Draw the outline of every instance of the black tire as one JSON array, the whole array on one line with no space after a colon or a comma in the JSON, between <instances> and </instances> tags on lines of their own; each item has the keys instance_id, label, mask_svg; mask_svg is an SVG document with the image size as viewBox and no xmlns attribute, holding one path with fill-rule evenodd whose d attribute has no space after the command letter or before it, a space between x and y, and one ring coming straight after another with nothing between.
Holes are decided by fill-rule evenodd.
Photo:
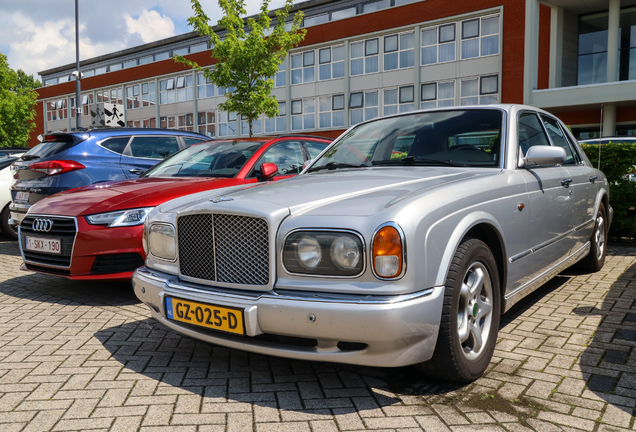
<instances>
[{"instance_id":1,"label":"black tire","mask_svg":"<svg viewBox=\"0 0 636 432\"><path fill-rule=\"evenodd\" d=\"M9 205L8 203L0 213L0 229L4 235L14 240L18 240L18 234L17 229L10 225L8 221L10 217Z\"/></svg>"},{"instance_id":2,"label":"black tire","mask_svg":"<svg viewBox=\"0 0 636 432\"><path fill-rule=\"evenodd\" d=\"M591 246L589 254L578 263L577 267L581 270L592 272L596 272L602 269L606 258L607 248L607 235L608 231L607 220L607 212L604 204L601 201L595 220L594 229L590 240Z\"/></svg>"},{"instance_id":3,"label":"black tire","mask_svg":"<svg viewBox=\"0 0 636 432\"><path fill-rule=\"evenodd\" d=\"M496 343L501 311L501 293L496 261L491 251L485 243L477 239L467 238L460 245L455 253L446 279L440 327L435 349L432 359L417 366L420 370L429 376L455 382L466 383L476 380L485 372L491 360ZM478 343L477 332L482 339L482 344ZM474 286L474 290L467 289Z\"/></svg>"}]
</instances>

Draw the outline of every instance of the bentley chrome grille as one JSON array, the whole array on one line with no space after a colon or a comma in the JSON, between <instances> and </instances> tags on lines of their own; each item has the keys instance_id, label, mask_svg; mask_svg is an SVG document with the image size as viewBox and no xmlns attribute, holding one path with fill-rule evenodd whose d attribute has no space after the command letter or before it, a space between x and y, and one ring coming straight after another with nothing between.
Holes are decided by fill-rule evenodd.
<instances>
[{"instance_id":1,"label":"bentley chrome grille","mask_svg":"<svg viewBox=\"0 0 636 432\"><path fill-rule=\"evenodd\" d=\"M269 281L269 248L268 225L266 220L259 218L221 214L196 214L179 217L177 222L180 271L182 275L194 278L233 284L254 285L267 285Z\"/></svg>"}]
</instances>

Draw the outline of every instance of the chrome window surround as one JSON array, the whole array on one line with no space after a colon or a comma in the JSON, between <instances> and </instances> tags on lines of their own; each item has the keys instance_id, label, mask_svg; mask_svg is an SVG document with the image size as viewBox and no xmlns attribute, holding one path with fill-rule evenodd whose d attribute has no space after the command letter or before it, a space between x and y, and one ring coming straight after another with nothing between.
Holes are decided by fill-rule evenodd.
<instances>
[{"instance_id":1,"label":"chrome window surround","mask_svg":"<svg viewBox=\"0 0 636 432\"><path fill-rule=\"evenodd\" d=\"M364 274L366 270L366 243L363 236L359 233L353 230L345 229L317 228L297 228L287 233L284 238L280 250L280 262L283 269L290 275L314 278L325 278L348 279L357 278ZM349 276L334 275L307 274L290 272L285 266L283 258L283 251L288 237L293 234L300 231L335 233L347 233L355 235L360 239L362 246L362 261L363 265L361 270L358 274Z\"/></svg>"},{"instance_id":2,"label":"chrome window surround","mask_svg":"<svg viewBox=\"0 0 636 432\"><path fill-rule=\"evenodd\" d=\"M370 252L369 254L370 260L373 260L373 245L375 241L376 236L379 230L387 226L392 227L396 229L400 237L402 244L402 267L401 272L399 275L392 277L385 277L379 276L376 272L372 261L370 264L371 269L375 277L381 280L397 280L401 279L404 275L406 271L407 265L407 251L406 238L402 229L397 223L393 222L385 222L376 228L372 236L370 247Z\"/></svg>"}]
</instances>

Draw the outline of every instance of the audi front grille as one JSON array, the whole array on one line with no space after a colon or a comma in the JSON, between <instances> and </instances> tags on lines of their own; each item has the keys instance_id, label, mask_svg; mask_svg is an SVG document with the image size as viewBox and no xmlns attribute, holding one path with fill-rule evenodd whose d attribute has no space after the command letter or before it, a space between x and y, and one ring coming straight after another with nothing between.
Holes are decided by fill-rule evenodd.
<instances>
[{"instance_id":1,"label":"audi front grille","mask_svg":"<svg viewBox=\"0 0 636 432\"><path fill-rule=\"evenodd\" d=\"M63 268L69 268L71 264L72 252L77 231L75 219L70 217L51 216L31 215L27 215L20 224L20 240L23 257L26 263L50 267ZM26 236L48 239L60 239L61 253L59 254L32 251L26 250Z\"/></svg>"},{"instance_id":2,"label":"audi front grille","mask_svg":"<svg viewBox=\"0 0 636 432\"><path fill-rule=\"evenodd\" d=\"M198 279L234 284L263 286L269 284L269 248L268 225L265 219L251 217L221 214L196 214L179 217L177 222L180 271L182 275Z\"/></svg>"}]
</instances>

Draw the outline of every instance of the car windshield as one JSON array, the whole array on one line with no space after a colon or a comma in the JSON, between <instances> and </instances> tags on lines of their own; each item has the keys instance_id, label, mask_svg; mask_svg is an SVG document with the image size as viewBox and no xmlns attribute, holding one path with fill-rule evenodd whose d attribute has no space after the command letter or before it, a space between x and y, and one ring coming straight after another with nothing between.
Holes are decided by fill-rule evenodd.
<instances>
[{"instance_id":1,"label":"car windshield","mask_svg":"<svg viewBox=\"0 0 636 432\"><path fill-rule=\"evenodd\" d=\"M352 130L313 164L309 171L350 167L363 167L381 165L431 165L489 167L498 167L501 151L500 140L502 124L502 111L498 109L459 109L453 110L415 113L408 115L391 117L363 124Z\"/></svg>"},{"instance_id":2,"label":"car windshield","mask_svg":"<svg viewBox=\"0 0 636 432\"><path fill-rule=\"evenodd\" d=\"M257 142L228 141L224 142L194 145L183 150L166 159L146 172L142 177L219 177L232 178L238 173L248 160L260 147L263 143Z\"/></svg>"}]
</instances>

